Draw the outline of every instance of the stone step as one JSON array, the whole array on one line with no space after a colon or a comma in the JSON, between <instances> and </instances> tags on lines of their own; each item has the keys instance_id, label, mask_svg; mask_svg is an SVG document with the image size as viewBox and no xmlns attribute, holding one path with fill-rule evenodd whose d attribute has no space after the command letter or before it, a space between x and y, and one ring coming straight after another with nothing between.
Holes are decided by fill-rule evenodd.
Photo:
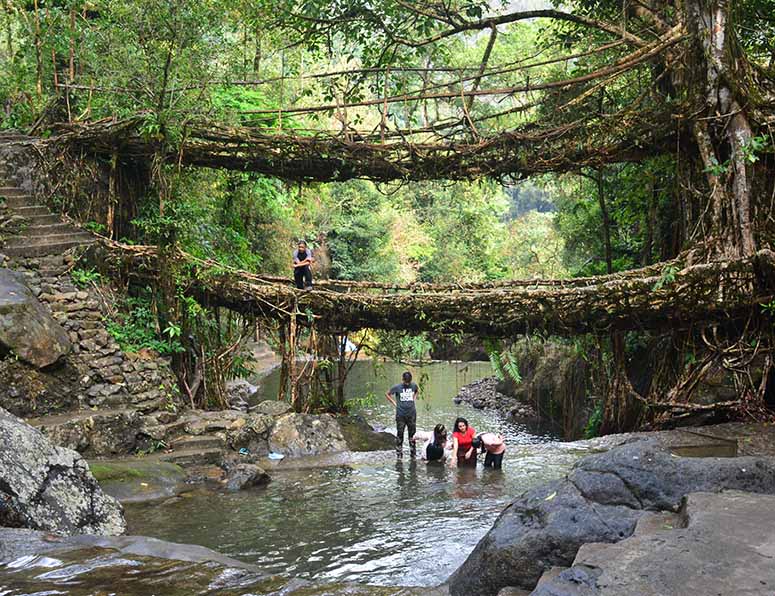
<instances>
[{"instance_id":1,"label":"stone step","mask_svg":"<svg viewBox=\"0 0 775 596\"><path fill-rule=\"evenodd\" d=\"M26 231L21 235L8 238L6 245L7 247L28 246L30 247L48 244L55 244L67 242L83 241L87 243L93 241L93 237L87 232L76 230L76 231L59 234L39 235L29 235Z\"/></svg>"},{"instance_id":2,"label":"stone step","mask_svg":"<svg viewBox=\"0 0 775 596\"><path fill-rule=\"evenodd\" d=\"M36 205L26 205L21 207L13 208L14 214L20 215L26 217L39 216L52 215L51 211L44 205Z\"/></svg>"},{"instance_id":3,"label":"stone step","mask_svg":"<svg viewBox=\"0 0 775 596\"><path fill-rule=\"evenodd\" d=\"M79 240L65 242L44 244L24 245L4 248L3 252L6 256L13 257L37 257L61 253L67 250L91 244L94 240Z\"/></svg>"},{"instance_id":4,"label":"stone step","mask_svg":"<svg viewBox=\"0 0 775 596\"><path fill-rule=\"evenodd\" d=\"M34 205L33 198L29 195L17 195L15 196L5 196L5 203L8 208L13 209L17 209Z\"/></svg>"},{"instance_id":5,"label":"stone step","mask_svg":"<svg viewBox=\"0 0 775 596\"><path fill-rule=\"evenodd\" d=\"M7 198L23 196L29 196L25 190L20 187L16 186L0 186L0 197L5 197Z\"/></svg>"},{"instance_id":6,"label":"stone step","mask_svg":"<svg viewBox=\"0 0 775 596\"><path fill-rule=\"evenodd\" d=\"M56 268L42 268L37 271L41 278L45 279L54 278L59 278L67 273L66 268L63 266Z\"/></svg>"},{"instance_id":7,"label":"stone step","mask_svg":"<svg viewBox=\"0 0 775 596\"><path fill-rule=\"evenodd\" d=\"M179 419L166 424L146 424L143 429L143 432L155 440L161 440L170 443L176 438L184 434L185 432L186 420ZM145 417L146 420L155 416L150 415Z\"/></svg>"},{"instance_id":8,"label":"stone step","mask_svg":"<svg viewBox=\"0 0 775 596\"><path fill-rule=\"evenodd\" d=\"M47 236L53 236L69 234L78 234L83 233L83 231L71 224L60 222L59 223L40 225L31 225L24 229L24 236L32 237Z\"/></svg>"},{"instance_id":9,"label":"stone step","mask_svg":"<svg viewBox=\"0 0 775 596\"><path fill-rule=\"evenodd\" d=\"M170 447L177 451L203 450L214 449L225 449L225 439L214 435L183 435L171 441Z\"/></svg>"},{"instance_id":10,"label":"stone step","mask_svg":"<svg viewBox=\"0 0 775 596\"><path fill-rule=\"evenodd\" d=\"M161 453L153 457L158 460L176 464L184 468L187 468L204 465L217 465L221 463L223 459L223 452L219 449L190 449Z\"/></svg>"},{"instance_id":11,"label":"stone step","mask_svg":"<svg viewBox=\"0 0 775 596\"><path fill-rule=\"evenodd\" d=\"M49 211L47 214L41 215L25 216L31 226L42 225L47 225L51 224L62 223L62 220L60 216L53 214Z\"/></svg>"},{"instance_id":12,"label":"stone step","mask_svg":"<svg viewBox=\"0 0 775 596\"><path fill-rule=\"evenodd\" d=\"M31 426L38 428L45 427L59 426L63 424L91 419L107 419L126 415L133 414L133 410L126 408L114 408L116 409L96 410L84 409L34 418L25 419L25 422Z\"/></svg>"}]
</instances>

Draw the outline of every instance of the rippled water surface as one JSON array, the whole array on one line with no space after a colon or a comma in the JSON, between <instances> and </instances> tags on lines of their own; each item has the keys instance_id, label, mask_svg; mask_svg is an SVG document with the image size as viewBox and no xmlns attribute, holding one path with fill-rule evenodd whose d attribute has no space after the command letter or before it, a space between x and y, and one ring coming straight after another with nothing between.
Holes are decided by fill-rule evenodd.
<instances>
[{"instance_id":1,"label":"rippled water surface","mask_svg":"<svg viewBox=\"0 0 775 596\"><path fill-rule=\"evenodd\" d=\"M490 527L501 510L518 494L540 482L560 476L584 453L495 415L451 403L460 386L491 373L488 363L444 364L413 369L423 399L418 405L418 427L429 429L439 421L450 427L456 415L465 416L476 429L505 433L508 445L503 471L461 470L405 459L398 461L392 452L350 454L334 458L336 465L306 468L284 462L271 472L273 480L266 488L229 494L195 493L164 505L139 505L126 508L131 532L172 541L200 544L261 567L268 573L312 579L317 582L348 581L374 585L431 586L444 581L462 562ZM348 396L382 395L381 400L361 411L370 421L392 430L395 426L393 410L384 399L384 391L399 379L402 367L391 363L375 369L369 362L357 363L349 380ZM271 394L271 378L263 386Z\"/></svg>"}]
</instances>

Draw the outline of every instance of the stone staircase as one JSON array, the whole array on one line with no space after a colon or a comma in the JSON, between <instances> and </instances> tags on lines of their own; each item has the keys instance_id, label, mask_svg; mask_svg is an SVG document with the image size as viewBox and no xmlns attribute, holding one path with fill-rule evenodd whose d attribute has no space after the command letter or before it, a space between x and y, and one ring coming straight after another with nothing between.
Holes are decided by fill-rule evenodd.
<instances>
[{"instance_id":1,"label":"stone staircase","mask_svg":"<svg viewBox=\"0 0 775 596\"><path fill-rule=\"evenodd\" d=\"M18 184L6 163L0 163L0 198L4 201L8 216L18 222L19 233L8 238L2 252L10 257L37 257L61 253L67 250L89 245L95 241L93 235L70 223L66 222L59 216L51 212L48 207L37 201Z\"/></svg>"}]
</instances>

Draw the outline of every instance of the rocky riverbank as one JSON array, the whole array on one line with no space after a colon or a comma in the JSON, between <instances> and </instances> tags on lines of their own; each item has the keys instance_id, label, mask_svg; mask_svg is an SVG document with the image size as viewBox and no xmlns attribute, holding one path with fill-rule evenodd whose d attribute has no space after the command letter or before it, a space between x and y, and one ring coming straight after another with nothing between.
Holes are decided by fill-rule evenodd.
<instances>
[{"instance_id":1,"label":"rocky riverbank","mask_svg":"<svg viewBox=\"0 0 775 596\"><path fill-rule=\"evenodd\" d=\"M448 582L452 596L475 593L494 596L509 586L515 595L520 590L534 590L543 596L641 593L682 594L678 578L684 581L693 574L707 582L726 573L726 566L697 565L688 569L681 566L693 558L703 560L701 524L691 525L707 503L711 514L724 508L723 500L715 500L693 494L736 490L752 496L740 497L740 523L775 525L775 516L768 507L754 521L744 512L754 507L753 502L766 506L775 494L775 456L715 457L680 457L681 450L693 445L680 445L680 431L652 436L613 437L594 443L600 446L620 441L625 442L605 452L581 459L566 478L533 489L513 501ZM629 584L617 572L631 564L637 557L643 570L657 558L670 565L675 581L655 592L641 591L635 586L657 581L658 567L650 567L650 580L631 576ZM686 540L679 534L638 541L636 528L659 523L670 525L663 531L683 529L692 540ZM668 542L694 546L683 559L656 555L661 547ZM636 535L628 545L654 549L634 556L625 546L596 551L587 545L594 543L618 543ZM747 570L753 578L766 582L771 580L768 561L753 559ZM771 540L753 532L745 544L746 549L764 551L772 547ZM712 451L714 443L701 435L694 440L699 448ZM745 538L739 534L728 535L730 543ZM726 444L721 440L716 445L722 449ZM737 594L734 590L714 593ZM726 516L727 525L735 524Z\"/></svg>"},{"instance_id":2,"label":"rocky riverbank","mask_svg":"<svg viewBox=\"0 0 775 596\"><path fill-rule=\"evenodd\" d=\"M294 580L264 576L260 570L199 547L173 544L140 537L107 538L95 536L59 537L69 535L123 532L122 508L98 487L86 464L76 453L54 446L39 432L5 412L0 412L0 474L10 485L0 485L0 524L18 529L0 529L0 572L3 586L29 592L64 589L77 567L80 585L98 591L116 580L147 588L164 577L197 592L216 585L223 593L348 594L456 594L561 596L639 594L683 594L685 586L698 586L694 593L740 594L765 594L774 583L769 558L775 547L770 529L775 525L775 430L772 426L729 424L700 429L611 436L579 443L579 447L602 451L581 459L565 478L536 487L513 501L447 584L439 589L370 588L348 585L320 586ZM176 466L159 461L161 453L119 462L95 462L94 473L106 486L130 479L151 486L155 477L183 487L187 476ZM345 465L352 455L331 453L287 459L279 463L295 469ZM55 572L43 578L24 556L44 554ZM264 480L251 465L238 460L231 471L260 484ZM241 423L232 428L256 439ZM297 428L290 418L280 428ZM296 416L282 411L275 420ZM281 409L275 404L265 404L263 410ZM131 561L132 574L127 575L126 561ZM215 420L201 422L205 430Z\"/></svg>"},{"instance_id":3,"label":"rocky riverbank","mask_svg":"<svg viewBox=\"0 0 775 596\"><path fill-rule=\"evenodd\" d=\"M502 384L496 377L487 377L461 387L457 396L452 400L457 404L464 403L476 409L485 409L497 411L507 419L514 422L533 423L538 421L537 413L530 404L524 403L514 397L507 395L500 390Z\"/></svg>"}]
</instances>

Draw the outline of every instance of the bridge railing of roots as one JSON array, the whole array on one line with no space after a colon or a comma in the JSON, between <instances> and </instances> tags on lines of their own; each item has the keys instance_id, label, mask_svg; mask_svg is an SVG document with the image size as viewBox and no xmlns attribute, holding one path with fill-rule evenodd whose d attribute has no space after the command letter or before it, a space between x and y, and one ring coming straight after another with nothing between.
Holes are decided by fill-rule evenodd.
<instances>
[{"instance_id":1,"label":"bridge railing of roots","mask_svg":"<svg viewBox=\"0 0 775 596\"><path fill-rule=\"evenodd\" d=\"M317 280L313 290L297 290L290 279L260 275L226 267L216 261L199 259L175 249L165 254L165 266L185 267L187 274L187 293L208 307L226 307L248 317L279 325L283 354L293 377L300 333L343 336L359 330L370 329L447 334L471 334L485 338L507 338L539 332L552 335L605 334L632 330L655 331L686 329L697 323L722 325L752 317L775 298L775 251L763 250L744 258L692 263L691 252L676 259L640 269L589 278L517 280L454 284L398 284L336 280ZM101 258L130 277L156 278L161 264L157 247L126 245L106 240L100 244L107 252Z\"/></svg>"}]
</instances>

